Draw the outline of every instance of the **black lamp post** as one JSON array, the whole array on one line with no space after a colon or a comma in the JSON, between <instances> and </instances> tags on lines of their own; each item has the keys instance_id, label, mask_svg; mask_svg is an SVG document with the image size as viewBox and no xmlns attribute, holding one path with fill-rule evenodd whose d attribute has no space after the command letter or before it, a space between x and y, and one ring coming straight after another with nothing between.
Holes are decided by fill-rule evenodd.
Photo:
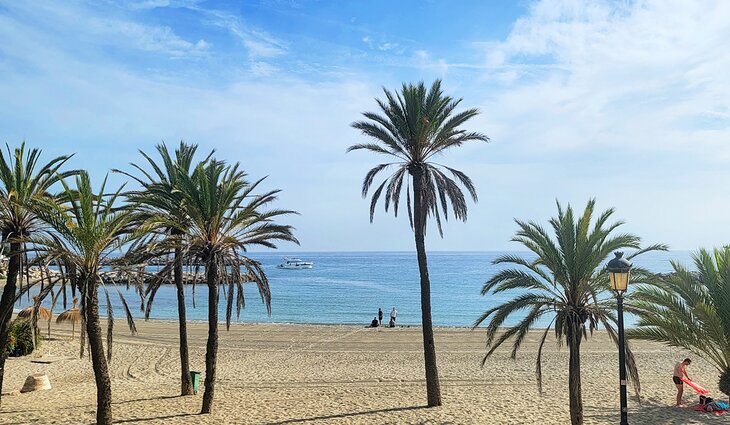
<instances>
[{"instance_id":1,"label":"black lamp post","mask_svg":"<svg viewBox=\"0 0 730 425\"><path fill-rule=\"evenodd\" d=\"M628 425L626 376L625 357L624 325L623 320L623 296L627 289L630 278L631 262L625 259L622 252L615 252L615 258L609 261L607 265L607 269L609 273L611 289L615 292L617 301L618 313L619 364L620 382L621 425Z\"/></svg>"}]
</instances>

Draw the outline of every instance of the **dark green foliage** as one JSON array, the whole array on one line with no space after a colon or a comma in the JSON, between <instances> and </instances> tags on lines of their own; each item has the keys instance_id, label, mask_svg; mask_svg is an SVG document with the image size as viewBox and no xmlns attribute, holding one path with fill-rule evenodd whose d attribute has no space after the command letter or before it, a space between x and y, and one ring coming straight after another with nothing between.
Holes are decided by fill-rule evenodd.
<instances>
[{"instance_id":1,"label":"dark green foliage","mask_svg":"<svg viewBox=\"0 0 730 425\"><path fill-rule=\"evenodd\" d=\"M350 146L347 151L364 150L387 156L387 162L377 165L367 173L362 185L362 194L365 198L379 175L387 175L372 193L369 218L372 222L376 206L382 196L386 213L391 208L397 218L404 191L409 220L413 228L413 210L415 182L410 177L418 176L423 179L421 186L422 208L427 218L435 217L438 231L442 235L442 218L447 221L450 209L453 217L465 221L467 216L466 198L461 188L465 188L472 199L477 201L477 193L471 179L462 172L434 161L449 149L459 147L468 142L490 140L485 134L467 131L460 127L480 112L474 108L455 112L462 100L453 98L443 93L440 80L436 80L428 90L422 81L418 84L403 84L400 92L392 92L384 88L385 100L377 100L380 112L364 112L365 120L352 123L352 127L360 131L373 141Z\"/></svg>"},{"instance_id":2,"label":"dark green foliage","mask_svg":"<svg viewBox=\"0 0 730 425\"><path fill-rule=\"evenodd\" d=\"M730 396L730 368L729 368L724 371L724 373L720 375L719 385L719 389L725 394L729 396Z\"/></svg>"},{"instance_id":3,"label":"dark green foliage","mask_svg":"<svg viewBox=\"0 0 730 425\"><path fill-rule=\"evenodd\" d=\"M27 355L32 353L34 347L32 326L30 320L24 319L15 319L9 324L9 328L7 348L7 354L11 357L17 357ZM40 343L40 339L36 332L36 345Z\"/></svg>"}]
</instances>

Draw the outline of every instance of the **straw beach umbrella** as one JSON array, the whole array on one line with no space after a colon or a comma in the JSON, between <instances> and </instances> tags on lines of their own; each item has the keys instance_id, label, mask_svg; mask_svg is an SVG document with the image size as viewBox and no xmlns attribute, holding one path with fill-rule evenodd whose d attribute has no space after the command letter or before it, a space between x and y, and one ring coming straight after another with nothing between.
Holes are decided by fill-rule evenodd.
<instances>
[{"instance_id":1,"label":"straw beach umbrella","mask_svg":"<svg viewBox=\"0 0 730 425\"><path fill-rule=\"evenodd\" d=\"M41 306L38 306L37 315L34 322L40 319L46 320L48 325L47 331L49 340L50 338L50 324L52 316L52 310ZM16 317L20 318L33 320L33 312L35 305L38 301L38 296L33 296L34 304L20 311ZM34 333L35 329L36 323L34 323Z\"/></svg>"},{"instance_id":2,"label":"straw beach umbrella","mask_svg":"<svg viewBox=\"0 0 730 425\"><path fill-rule=\"evenodd\" d=\"M74 298L72 308L63 312L59 314L56 320L56 323L69 322L69 320L72 324L72 340L75 333L75 324L81 321L81 312L79 308L77 308L78 298Z\"/></svg>"},{"instance_id":3,"label":"straw beach umbrella","mask_svg":"<svg viewBox=\"0 0 730 425\"><path fill-rule=\"evenodd\" d=\"M51 319L52 313L50 309L40 306L37 314L39 319L47 320ZM17 318L32 318L33 306L29 306L18 313Z\"/></svg>"}]
</instances>

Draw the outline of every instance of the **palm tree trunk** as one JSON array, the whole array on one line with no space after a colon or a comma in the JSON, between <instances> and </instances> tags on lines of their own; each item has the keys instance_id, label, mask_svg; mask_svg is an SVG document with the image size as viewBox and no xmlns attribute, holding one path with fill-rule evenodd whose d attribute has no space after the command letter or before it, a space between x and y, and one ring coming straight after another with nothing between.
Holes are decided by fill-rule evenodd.
<instances>
[{"instance_id":1,"label":"palm tree trunk","mask_svg":"<svg viewBox=\"0 0 730 425\"><path fill-rule=\"evenodd\" d=\"M425 221L426 211L422 201L423 180L423 173L421 169L417 169L413 174L414 208L414 229L417 254L420 276L422 326L426 383L427 395L427 406L433 407L442 405L434 339L431 312L430 283L425 245Z\"/></svg>"},{"instance_id":2,"label":"palm tree trunk","mask_svg":"<svg viewBox=\"0 0 730 425\"><path fill-rule=\"evenodd\" d=\"M85 303L86 329L97 390L97 425L110 425L112 422L112 407L111 382L106 357L104 352L102 331L99 316L98 295L95 280L88 280L86 284L85 292L87 297L87 302Z\"/></svg>"},{"instance_id":3,"label":"palm tree trunk","mask_svg":"<svg viewBox=\"0 0 730 425\"><path fill-rule=\"evenodd\" d=\"M206 349L206 371L204 385L205 389L203 397L203 403L201 413L211 413L214 394L214 390L216 366L218 343L218 272L217 265L213 259L206 263L206 274L208 289L208 318L209 324L208 337Z\"/></svg>"},{"instance_id":4,"label":"palm tree trunk","mask_svg":"<svg viewBox=\"0 0 730 425\"><path fill-rule=\"evenodd\" d=\"M566 337L569 345L569 405L571 421L571 425L583 425L583 409L581 383L580 360L580 345L582 338L579 325L573 323L569 324Z\"/></svg>"},{"instance_id":5,"label":"palm tree trunk","mask_svg":"<svg viewBox=\"0 0 730 425\"><path fill-rule=\"evenodd\" d=\"M174 280L177 290L178 315L179 329L179 345L181 373L181 395L193 395L193 387L190 373L188 344L187 339L186 312L183 279L183 268L180 248L176 248L174 255L174 268L173 272L174 276Z\"/></svg>"},{"instance_id":6,"label":"palm tree trunk","mask_svg":"<svg viewBox=\"0 0 730 425\"><path fill-rule=\"evenodd\" d=\"M10 246L8 269L7 279L0 300L0 406L3 383L5 362L10 320L12 316L12 312L16 294L17 286L17 280L20 269L20 254L21 244L13 241Z\"/></svg>"}]
</instances>

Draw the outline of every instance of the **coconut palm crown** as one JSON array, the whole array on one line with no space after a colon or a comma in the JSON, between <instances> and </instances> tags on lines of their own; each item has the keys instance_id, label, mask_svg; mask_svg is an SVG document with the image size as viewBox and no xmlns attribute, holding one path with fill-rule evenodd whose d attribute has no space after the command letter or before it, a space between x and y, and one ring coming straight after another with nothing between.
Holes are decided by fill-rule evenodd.
<instances>
[{"instance_id":1,"label":"coconut palm crown","mask_svg":"<svg viewBox=\"0 0 730 425\"><path fill-rule=\"evenodd\" d=\"M720 390L730 397L730 246L710 251L703 249L692 255L697 272L693 272L677 262L672 262L674 272L653 284L640 286L632 293L628 309L639 317L636 327L627 331L629 338L655 341L683 348L709 361L720 373Z\"/></svg>"},{"instance_id":2,"label":"coconut palm crown","mask_svg":"<svg viewBox=\"0 0 730 425\"><path fill-rule=\"evenodd\" d=\"M615 312L617 304L610 291L605 263L615 250L635 249L628 259L649 251L668 249L665 245L654 245L641 249L639 237L628 233L615 233L623 221L608 223L615 210L609 209L594 218L595 200L590 200L581 215L576 216L570 204L565 209L557 202L558 215L549 221L554 237L538 223L515 220L519 229L512 240L521 244L531 252L531 256L503 255L494 260L493 264L505 266L486 282L481 291L482 295L498 294L517 290L518 294L509 300L485 311L474 323L475 328L486 322L486 353L483 359L483 364L507 341L512 340L511 357L515 358L529 330L542 320L549 324L541 334L536 361L536 375L538 388L542 393L542 372L541 365L542 349L552 328L559 343L566 343L569 349L569 382L571 422L575 425L583 423L580 375L580 343L599 326L603 327L614 342L618 343ZM638 394L640 390L639 379L633 354L627 346L626 361L630 377ZM655 276L639 266L632 269L632 282L650 282ZM516 324L501 329L512 315L521 317Z\"/></svg>"},{"instance_id":3,"label":"coconut palm crown","mask_svg":"<svg viewBox=\"0 0 730 425\"><path fill-rule=\"evenodd\" d=\"M376 99L381 112L368 112L362 113L367 120L354 122L351 126L370 138L373 142L356 144L349 147L347 151L364 150L384 155L394 160L379 164L367 173L362 185L362 196L366 197L377 176L394 169L372 193L370 209L370 219L372 223L377 203L384 196L384 207L386 212L392 207L394 215L398 216L399 206L405 183L406 204L410 225L414 226L412 201L414 197L413 191L417 182L412 182L409 177L423 176L423 204L427 216L434 216L440 233L442 234L442 217L448 219L450 205L454 217L463 220L467 219L467 204L461 185L465 188L473 200L477 202L477 193L471 179L461 171L433 162L436 156L451 148L460 146L469 141L489 141L485 134L463 130L462 125L479 114L476 108L455 112L462 100L443 95L440 80L436 80L428 91L422 81L418 85L404 84L397 94L383 88L386 101Z\"/></svg>"}]
</instances>

